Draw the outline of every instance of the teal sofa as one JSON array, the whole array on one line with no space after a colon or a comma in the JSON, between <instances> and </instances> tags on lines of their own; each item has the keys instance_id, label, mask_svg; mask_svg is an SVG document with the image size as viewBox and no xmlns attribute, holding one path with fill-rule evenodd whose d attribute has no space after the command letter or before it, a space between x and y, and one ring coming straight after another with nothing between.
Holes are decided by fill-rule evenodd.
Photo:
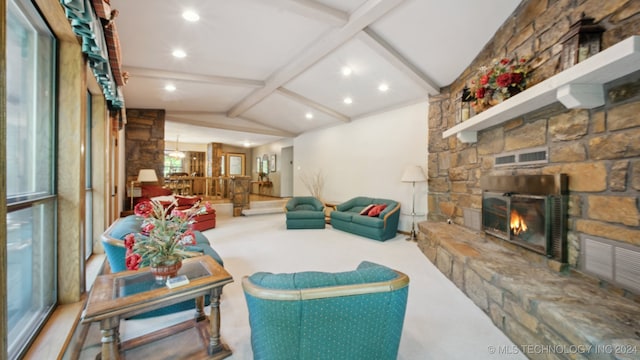
<instances>
[{"instance_id":1,"label":"teal sofa","mask_svg":"<svg viewBox=\"0 0 640 360\"><path fill-rule=\"evenodd\" d=\"M330 212L331 224L333 228L362 236L376 240L383 241L396 237L400 213L400 204L394 200L366 197L361 196L353 198L336 206L335 211ZM360 215L360 212L368 206L374 204L386 204L386 208L377 216Z\"/></svg>"},{"instance_id":2,"label":"teal sofa","mask_svg":"<svg viewBox=\"0 0 640 360\"><path fill-rule=\"evenodd\" d=\"M285 206L286 224L287 229L324 229L326 222L325 220L324 205L321 201L314 197L308 196L303 196L301 197L294 197L290 199Z\"/></svg>"},{"instance_id":3,"label":"teal sofa","mask_svg":"<svg viewBox=\"0 0 640 360\"><path fill-rule=\"evenodd\" d=\"M408 276L385 266L364 261L355 270L341 273L305 272L286 274L276 274L261 272L243 278L242 283L249 312L253 358L257 360L275 359L280 360L310 360L359 359L396 360L398 352L406 309L409 280Z\"/></svg>"},{"instance_id":4,"label":"teal sofa","mask_svg":"<svg viewBox=\"0 0 640 360\"><path fill-rule=\"evenodd\" d=\"M124 244L124 238L130 233L135 233L140 232L143 218L135 215L131 215L117 220L102 234L102 244L112 273L114 273L128 270L125 263L126 251ZM222 266L224 265L223 261L219 254L211 247L209 241L200 231L194 230L196 241L196 245L188 246L187 250L192 251L194 256L203 255L207 255L211 257L215 260ZM167 307L155 310L135 316L133 318L144 318L162 315L195 308L195 302L191 300L175 304ZM205 299L205 303L209 304L208 295Z\"/></svg>"}]
</instances>

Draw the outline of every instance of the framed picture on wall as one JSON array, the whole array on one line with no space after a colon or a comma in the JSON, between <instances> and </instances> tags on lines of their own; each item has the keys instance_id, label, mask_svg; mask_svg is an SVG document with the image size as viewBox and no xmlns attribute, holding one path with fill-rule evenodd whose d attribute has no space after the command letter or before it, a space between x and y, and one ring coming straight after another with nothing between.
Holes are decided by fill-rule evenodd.
<instances>
[{"instance_id":1,"label":"framed picture on wall","mask_svg":"<svg viewBox=\"0 0 640 360\"><path fill-rule=\"evenodd\" d=\"M275 172L276 170L276 156L275 154L271 154L270 157L269 166L270 164L270 172Z\"/></svg>"}]
</instances>

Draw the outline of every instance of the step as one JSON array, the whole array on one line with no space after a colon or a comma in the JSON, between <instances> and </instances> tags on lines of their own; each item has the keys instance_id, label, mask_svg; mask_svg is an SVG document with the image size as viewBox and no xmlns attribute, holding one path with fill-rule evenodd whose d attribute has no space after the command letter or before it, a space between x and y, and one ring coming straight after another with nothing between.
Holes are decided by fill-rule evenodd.
<instances>
[{"instance_id":1,"label":"step","mask_svg":"<svg viewBox=\"0 0 640 360\"><path fill-rule=\"evenodd\" d=\"M262 207L258 208L243 209L242 214L246 216L257 215L266 214L281 213L285 212L283 207Z\"/></svg>"},{"instance_id":2,"label":"step","mask_svg":"<svg viewBox=\"0 0 640 360\"><path fill-rule=\"evenodd\" d=\"M251 201L249 207L252 209L273 208L284 208L284 207L289 199L274 199L276 200L255 201Z\"/></svg>"},{"instance_id":3,"label":"step","mask_svg":"<svg viewBox=\"0 0 640 360\"><path fill-rule=\"evenodd\" d=\"M274 199L276 200L256 201L251 201L249 209L243 209L242 214L246 216L263 214L282 213L284 212L284 208L289 199Z\"/></svg>"}]
</instances>

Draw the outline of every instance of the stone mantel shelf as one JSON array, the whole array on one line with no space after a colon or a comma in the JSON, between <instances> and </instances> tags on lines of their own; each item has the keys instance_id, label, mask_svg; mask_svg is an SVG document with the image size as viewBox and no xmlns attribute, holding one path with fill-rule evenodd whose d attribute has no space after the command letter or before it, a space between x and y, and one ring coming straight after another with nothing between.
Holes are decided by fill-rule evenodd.
<instances>
[{"instance_id":1,"label":"stone mantel shelf","mask_svg":"<svg viewBox=\"0 0 640 360\"><path fill-rule=\"evenodd\" d=\"M640 36L632 36L577 64L545 80L469 119L443 132L443 139L455 134L461 142L468 143L477 142L477 132L541 108L558 101L569 109L591 109L605 104L604 84L640 70Z\"/></svg>"}]
</instances>

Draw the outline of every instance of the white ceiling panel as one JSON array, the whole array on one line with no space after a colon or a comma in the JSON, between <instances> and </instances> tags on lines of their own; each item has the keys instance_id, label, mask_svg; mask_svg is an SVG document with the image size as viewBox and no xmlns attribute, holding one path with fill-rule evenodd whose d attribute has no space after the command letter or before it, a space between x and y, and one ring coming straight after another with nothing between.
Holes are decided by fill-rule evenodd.
<instances>
[{"instance_id":1,"label":"white ceiling panel","mask_svg":"<svg viewBox=\"0 0 640 360\"><path fill-rule=\"evenodd\" d=\"M366 2L363 0L322 0L317 2L319 2L331 7L339 10L349 14L356 10L356 9Z\"/></svg>"},{"instance_id":2,"label":"white ceiling panel","mask_svg":"<svg viewBox=\"0 0 640 360\"><path fill-rule=\"evenodd\" d=\"M209 142L261 144L266 139L273 141L323 127L337 125L356 118L424 100L452 82L469 64L518 5L520 0L492 0L490 5L476 0L186 0L111 0L111 8L120 11L115 21L121 44L123 69L130 72L130 80L123 90L126 108L166 109L167 121L194 128L194 143ZM200 21L189 23L181 17L184 9L194 10L200 14ZM181 126L166 126L166 140L174 140ZM354 72L348 78L341 75L341 67L350 65ZM170 54L177 49L185 50L186 58L175 58ZM163 89L167 82L173 82L177 89L170 94ZM377 87L384 82L389 86L388 92L380 92ZM311 120L306 119L305 114L311 110L315 117ZM348 95L354 102L348 105L342 101ZM189 140L185 130L181 142ZM220 129L210 134L209 128ZM228 136L227 142L220 135Z\"/></svg>"},{"instance_id":3,"label":"white ceiling panel","mask_svg":"<svg viewBox=\"0 0 640 360\"><path fill-rule=\"evenodd\" d=\"M282 138L281 136L276 136L260 134L250 134L241 131L237 131L186 124L183 122L166 120L165 123L165 140L174 142L179 138L179 143L203 144L214 143L218 142L236 146L244 146L247 144L251 147L258 146L276 141Z\"/></svg>"},{"instance_id":4,"label":"white ceiling panel","mask_svg":"<svg viewBox=\"0 0 640 360\"><path fill-rule=\"evenodd\" d=\"M402 71L393 66L377 53L356 37L284 86L288 89L309 99L351 117L355 117L419 99L426 99L427 91L405 75ZM349 67L353 72L348 76L343 75L342 71L343 67ZM381 84L385 84L389 87L385 93L377 89ZM353 101L350 105L343 102L346 97L350 97Z\"/></svg>"},{"instance_id":5,"label":"white ceiling panel","mask_svg":"<svg viewBox=\"0 0 640 360\"><path fill-rule=\"evenodd\" d=\"M279 93L275 93L253 107L242 116L258 121L264 125L289 131L298 134L315 129L337 124L342 122L342 120L327 114L313 107L303 103L292 100L290 98ZM307 113L312 114L313 118L309 119L305 118Z\"/></svg>"},{"instance_id":6,"label":"white ceiling panel","mask_svg":"<svg viewBox=\"0 0 640 360\"><path fill-rule=\"evenodd\" d=\"M259 1L241 0L210 0L204 1L188 0L111 0L112 7L120 10L117 23L118 31L129 36L120 36L123 54L123 60L126 65L252 79L264 79L294 57L322 34L330 29L329 25ZM194 23L186 22L180 15L186 8L199 12L200 20ZM186 58L176 59L171 54L177 47L188 53Z\"/></svg>"},{"instance_id":7,"label":"white ceiling panel","mask_svg":"<svg viewBox=\"0 0 640 360\"><path fill-rule=\"evenodd\" d=\"M372 29L441 87L451 84L477 55L491 38L496 31L513 12L519 4L521 0L493 0L489 3L481 1L453 1L407 0L379 21L371 25Z\"/></svg>"},{"instance_id":8,"label":"white ceiling panel","mask_svg":"<svg viewBox=\"0 0 640 360\"><path fill-rule=\"evenodd\" d=\"M233 105L251 92L252 88L228 86L193 82L164 80L152 78L140 78L132 77L124 88L125 100L128 108L158 108L183 111L200 111L225 112ZM164 89L167 84L172 84L177 88L172 93Z\"/></svg>"}]
</instances>

